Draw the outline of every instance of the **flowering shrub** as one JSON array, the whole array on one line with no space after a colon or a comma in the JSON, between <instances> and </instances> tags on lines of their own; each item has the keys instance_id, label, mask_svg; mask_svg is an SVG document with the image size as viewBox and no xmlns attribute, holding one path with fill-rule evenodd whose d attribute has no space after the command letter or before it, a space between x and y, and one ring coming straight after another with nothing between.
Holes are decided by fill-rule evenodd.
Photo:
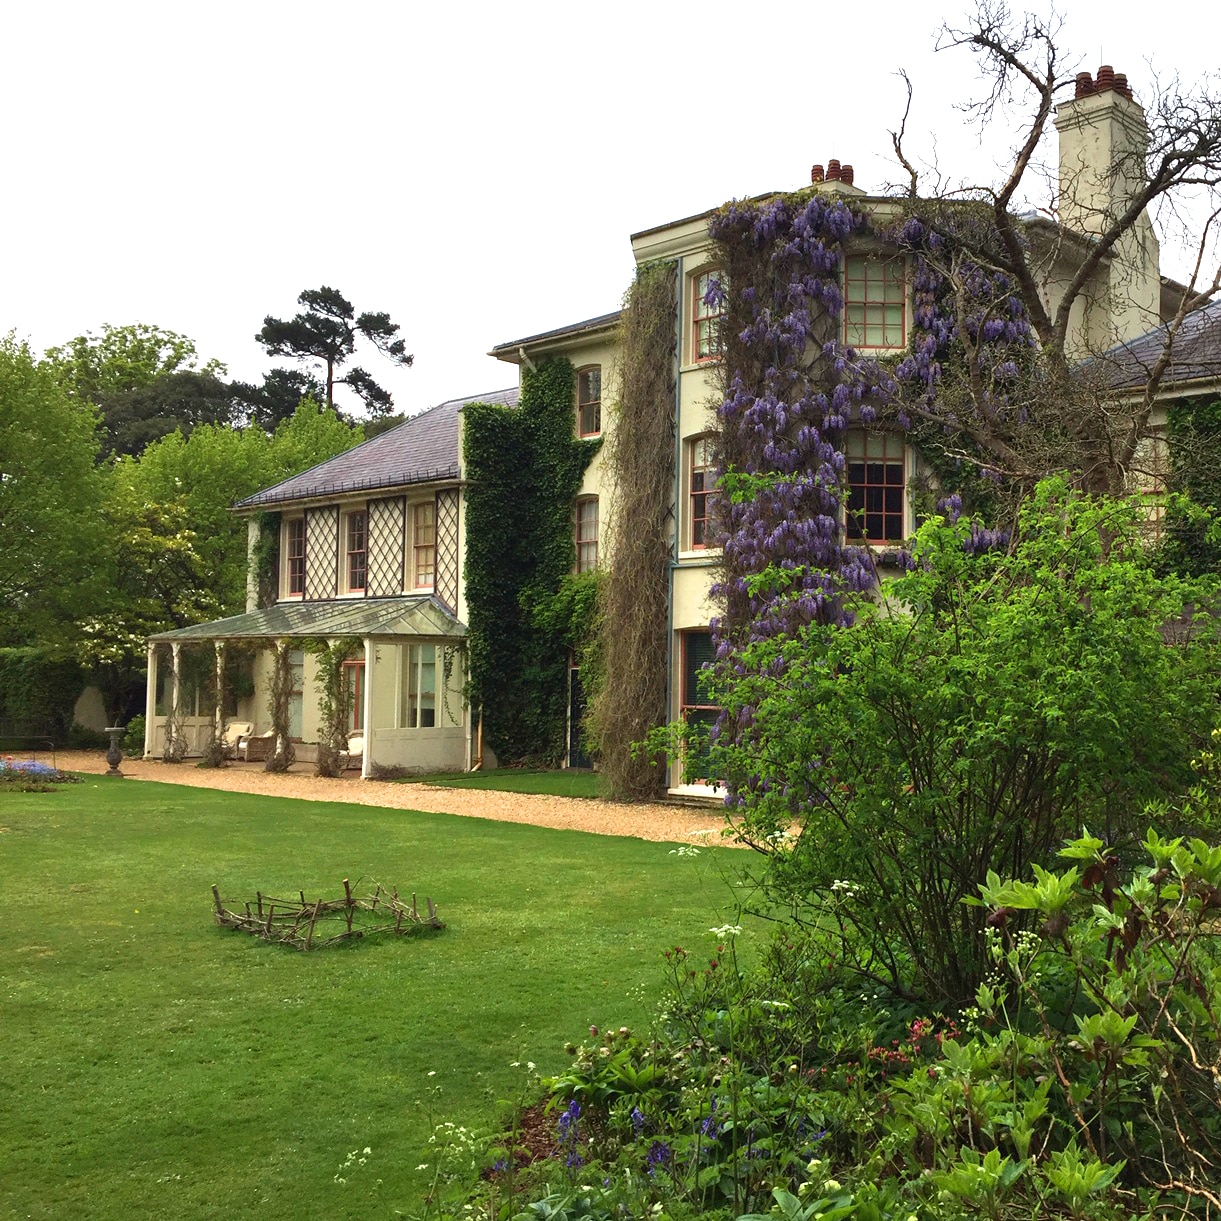
<instances>
[{"instance_id":1,"label":"flowering shrub","mask_svg":"<svg viewBox=\"0 0 1221 1221\"><path fill-rule=\"evenodd\" d=\"M959 1018L920 1011L892 995L860 990L859 977L826 956L817 938L784 928L753 971L741 969L730 937L708 955L673 946L664 957L672 986L651 1040L612 1030L579 1049L571 1072L546 1083L557 1116L555 1152L517 1184L526 1207L502 1215L518 1218L847 1218L875 1221L1071 1218L1101 1220L1214 1215L1221 1126L1215 1083L1221 1067L1221 845L1149 831L1143 845L1148 863L1125 871L1103 840L1085 834L1062 848L1060 870L1033 869L1030 880L1004 880L994 872L979 888L977 902L989 918L988 977ZM607 1066L624 1050L630 1060L658 1065L658 1078L646 1089L631 1089ZM1210 781L1205 799L1215 804L1221 795ZM1018 913L1032 915L1031 928L1019 929Z\"/></svg>"},{"instance_id":2,"label":"flowering shrub","mask_svg":"<svg viewBox=\"0 0 1221 1221\"><path fill-rule=\"evenodd\" d=\"M9 755L0 759L0 789L41 792L50 790L51 784L75 783L78 779L45 762L36 760L18 760Z\"/></svg>"},{"instance_id":3,"label":"flowering shrub","mask_svg":"<svg viewBox=\"0 0 1221 1221\"><path fill-rule=\"evenodd\" d=\"M971 997L985 970L984 916L961 905L990 871L1048 863L1057 843L1084 823L1118 838L1131 832L1142 803L1182 790L1192 757L1211 729L1217 684L1217 634L1206 614L1169 640L1162 629L1203 596L1174 578L1157 579L1142 548L1135 511L1128 504L1085 499L1055 481L1043 484L1025 509L1011 553L978 548L976 526L964 517L926 521L913 544L911 570L888 584L885 601L860 597L849 604L858 621L851 631L813 624L792 638L757 641L739 654L744 675L720 683L718 694L730 716L750 720L750 737L715 745L712 766L751 798L739 817L740 830L770 857L769 880L774 892L817 924L846 957L893 989L941 1006Z\"/></svg>"}]
</instances>

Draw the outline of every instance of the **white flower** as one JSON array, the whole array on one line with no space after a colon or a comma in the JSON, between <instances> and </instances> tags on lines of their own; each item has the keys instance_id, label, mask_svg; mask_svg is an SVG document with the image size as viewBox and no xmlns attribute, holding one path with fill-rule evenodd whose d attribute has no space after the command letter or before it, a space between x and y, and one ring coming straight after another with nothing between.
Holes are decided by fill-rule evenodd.
<instances>
[{"instance_id":1,"label":"white flower","mask_svg":"<svg viewBox=\"0 0 1221 1221\"><path fill-rule=\"evenodd\" d=\"M735 937L741 934L742 930L742 926L734 924L727 924L722 926L712 928L708 931L720 939Z\"/></svg>"}]
</instances>

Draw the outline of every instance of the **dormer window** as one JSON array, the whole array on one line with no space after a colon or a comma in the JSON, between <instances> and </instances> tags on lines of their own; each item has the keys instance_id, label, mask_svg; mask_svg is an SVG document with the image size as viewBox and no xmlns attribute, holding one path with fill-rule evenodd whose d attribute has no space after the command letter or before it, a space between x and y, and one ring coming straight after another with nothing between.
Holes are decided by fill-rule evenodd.
<instances>
[{"instance_id":1,"label":"dormer window","mask_svg":"<svg viewBox=\"0 0 1221 1221\"><path fill-rule=\"evenodd\" d=\"M593 437L601 434L601 366L591 366L577 372L577 406L578 434L582 437Z\"/></svg>"},{"instance_id":2,"label":"dormer window","mask_svg":"<svg viewBox=\"0 0 1221 1221\"><path fill-rule=\"evenodd\" d=\"M886 259L865 255L848 255L844 261L844 342L851 347L861 349L902 349L906 343L906 286L905 261L901 256Z\"/></svg>"}]
</instances>

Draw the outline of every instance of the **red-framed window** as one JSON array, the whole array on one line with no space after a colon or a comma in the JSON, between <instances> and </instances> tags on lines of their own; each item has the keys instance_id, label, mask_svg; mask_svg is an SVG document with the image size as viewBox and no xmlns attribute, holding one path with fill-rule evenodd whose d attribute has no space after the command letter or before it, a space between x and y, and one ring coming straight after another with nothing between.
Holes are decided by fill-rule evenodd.
<instances>
[{"instance_id":1,"label":"red-framed window","mask_svg":"<svg viewBox=\"0 0 1221 1221\"><path fill-rule=\"evenodd\" d=\"M577 408L578 432L581 437L599 436L601 432L601 366L591 366L577 371Z\"/></svg>"},{"instance_id":2,"label":"red-framed window","mask_svg":"<svg viewBox=\"0 0 1221 1221\"><path fill-rule=\"evenodd\" d=\"M883 259L862 255L849 255L844 261L844 342L854 348L894 349L903 347L906 342L906 281L905 260L901 257Z\"/></svg>"},{"instance_id":3,"label":"red-framed window","mask_svg":"<svg viewBox=\"0 0 1221 1221\"><path fill-rule=\"evenodd\" d=\"M575 509L575 523L576 565L578 573L593 571L598 564L599 526L599 513L598 500L595 496L576 501Z\"/></svg>"},{"instance_id":4,"label":"red-framed window","mask_svg":"<svg viewBox=\"0 0 1221 1221\"><path fill-rule=\"evenodd\" d=\"M361 731L364 727L364 705L366 670L364 659L356 659L345 662L343 668L349 703L348 727L350 731Z\"/></svg>"},{"instance_id":5,"label":"red-framed window","mask_svg":"<svg viewBox=\"0 0 1221 1221\"><path fill-rule=\"evenodd\" d=\"M692 355L695 363L719 359L721 352L721 328L725 313L724 296L721 290L723 272L712 270L693 278L692 328ZM711 295L713 303L708 302Z\"/></svg>"},{"instance_id":6,"label":"red-framed window","mask_svg":"<svg viewBox=\"0 0 1221 1221\"><path fill-rule=\"evenodd\" d=\"M289 596L303 596L305 588L305 522L303 517L289 519L286 524L286 551L287 591Z\"/></svg>"},{"instance_id":7,"label":"red-framed window","mask_svg":"<svg viewBox=\"0 0 1221 1221\"><path fill-rule=\"evenodd\" d=\"M689 541L691 549L704 549L712 544L712 529L711 516L715 495L716 472L713 457L714 438L701 436L688 443L688 452L690 491L690 528Z\"/></svg>"},{"instance_id":8,"label":"red-framed window","mask_svg":"<svg viewBox=\"0 0 1221 1221\"><path fill-rule=\"evenodd\" d=\"M435 583L436 545L436 512L435 501L427 501L413 506L413 582L415 588L432 588Z\"/></svg>"},{"instance_id":9,"label":"red-framed window","mask_svg":"<svg viewBox=\"0 0 1221 1221\"><path fill-rule=\"evenodd\" d=\"M720 711L707 690L710 667L715 658L715 650L710 631L703 629L681 632L681 716L683 721L695 728L700 737L704 739L715 723ZM688 776L700 779L709 779L709 770L705 753L698 742L694 748L688 750L684 763L684 770Z\"/></svg>"},{"instance_id":10,"label":"red-framed window","mask_svg":"<svg viewBox=\"0 0 1221 1221\"><path fill-rule=\"evenodd\" d=\"M365 510L350 512L346 518L346 561L347 587L350 592L363 592L366 588L367 570L368 517Z\"/></svg>"},{"instance_id":11,"label":"red-framed window","mask_svg":"<svg viewBox=\"0 0 1221 1221\"><path fill-rule=\"evenodd\" d=\"M905 522L906 478L904 445L901 438L889 434L853 431L848 434L846 445L848 492L847 515L847 535L850 540L863 540L873 543L899 543L906 537Z\"/></svg>"}]
</instances>

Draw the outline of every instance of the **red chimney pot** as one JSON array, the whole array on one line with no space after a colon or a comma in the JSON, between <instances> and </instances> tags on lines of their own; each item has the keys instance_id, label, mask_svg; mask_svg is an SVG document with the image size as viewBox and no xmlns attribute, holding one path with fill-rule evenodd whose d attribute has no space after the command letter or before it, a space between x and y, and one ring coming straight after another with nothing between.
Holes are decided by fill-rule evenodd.
<instances>
[{"instance_id":1,"label":"red chimney pot","mask_svg":"<svg viewBox=\"0 0 1221 1221\"><path fill-rule=\"evenodd\" d=\"M1090 95L1094 92L1094 85L1092 75L1088 72L1083 72L1076 75L1075 93L1074 97L1079 98Z\"/></svg>"},{"instance_id":2,"label":"red chimney pot","mask_svg":"<svg viewBox=\"0 0 1221 1221\"><path fill-rule=\"evenodd\" d=\"M1102 65L1098 70L1096 77L1096 91L1101 92L1114 89L1115 85L1115 79L1113 67L1110 65Z\"/></svg>"},{"instance_id":3,"label":"red chimney pot","mask_svg":"<svg viewBox=\"0 0 1221 1221\"><path fill-rule=\"evenodd\" d=\"M841 177L841 165L839 159L830 159L827 164L826 175L827 181L840 181Z\"/></svg>"},{"instance_id":4,"label":"red chimney pot","mask_svg":"<svg viewBox=\"0 0 1221 1221\"><path fill-rule=\"evenodd\" d=\"M815 184L823 182L824 178L824 166L821 164L814 164L811 169L811 183Z\"/></svg>"},{"instance_id":5,"label":"red chimney pot","mask_svg":"<svg viewBox=\"0 0 1221 1221\"><path fill-rule=\"evenodd\" d=\"M851 164L846 164L841 166L840 175L842 182L848 185L852 185L854 178L854 170Z\"/></svg>"}]
</instances>

